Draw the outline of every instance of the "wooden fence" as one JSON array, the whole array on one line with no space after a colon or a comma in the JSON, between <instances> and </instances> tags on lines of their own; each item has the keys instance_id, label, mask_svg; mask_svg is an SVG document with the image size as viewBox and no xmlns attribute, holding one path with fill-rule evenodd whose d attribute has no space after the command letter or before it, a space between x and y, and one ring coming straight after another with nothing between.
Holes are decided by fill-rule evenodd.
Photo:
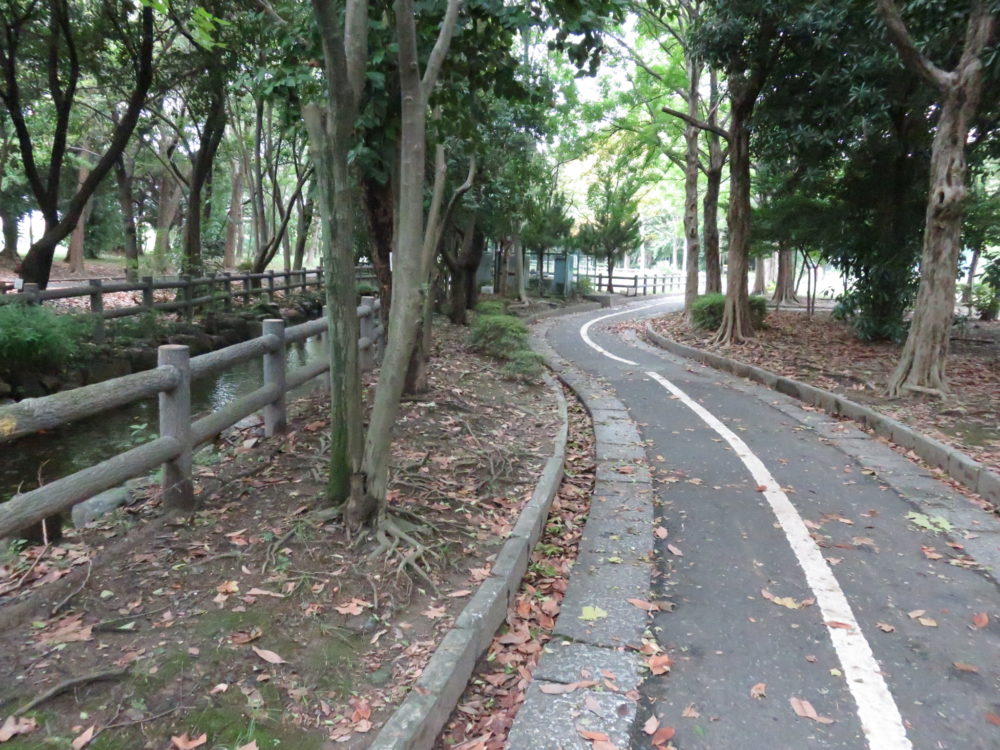
<instances>
[{"instance_id":1,"label":"wooden fence","mask_svg":"<svg viewBox=\"0 0 1000 750\"><path fill-rule=\"evenodd\" d=\"M633 296L684 291L686 277L682 274L650 275L633 274L628 276L620 275L612 275L612 282L615 292L629 296ZM579 274L580 278L587 278L595 284L594 293L602 292L606 289L608 280L607 274Z\"/></svg>"},{"instance_id":2,"label":"wooden fence","mask_svg":"<svg viewBox=\"0 0 1000 750\"><path fill-rule=\"evenodd\" d=\"M327 333L327 317L286 328L282 319L263 321L263 336L192 358L187 346L161 345L157 368L36 399L28 399L0 408L0 445L41 430L48 430L85 417L94 416L145 398L159 397L159 437L107 460L39 488L16 495L0 506L0 539L89 498L163 466L162 501L170 507L187 511L195 506L191 475L193 450L256 411L263 410L265 435L282 432L286 421L286 392L330 370L328 356L287 372L286 368L286 345ZM263 357L263 386L192 423L190 389L191 381L222 372L256 357ZM373 297L364 297L357 311L360 321L360 367L368 370L381 359L384 337L378 312L381 304Z\"/></svg>"},{"instance_id":3,"label":"wooden fence","mask_svg":"<svg viewBox=\"0 0 1000 750\"><path fill-rule=\"evenodd\" d=\"M149 275L136 282L90 279L83 285L40 290L36 284L25 284L18 294L0 294L0 304L7 302L23 302L29 304L40 304L46 301L82 297L89 297L89 312L95 316L93 337L97 344L105 341L105 320L137 315L150 312L182 312L188 320L192 319L195 308L221 303L223 311L230 312L234 298L242 298L244 305L249 305L253 296L264 295L273 302L278 292L289 293L298 290L305 291L311 288L323 290L323 268L313 270L271 271L264 273L223 273L195 279L188 276L176 278L155 278ZM103 295L121 292L142 292L142 304L127 307L105 308ZM153 295L156 290L176 290L179 296L173 301L156 302ZM356 268L358 282L374 282L374 274L366 267Z\"/></svg>"}]
</instances>

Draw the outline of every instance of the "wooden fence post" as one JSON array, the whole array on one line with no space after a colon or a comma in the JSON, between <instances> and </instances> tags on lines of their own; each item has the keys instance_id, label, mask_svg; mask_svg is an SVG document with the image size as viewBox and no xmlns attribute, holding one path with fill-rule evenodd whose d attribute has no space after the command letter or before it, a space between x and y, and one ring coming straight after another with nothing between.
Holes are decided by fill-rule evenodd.
<instances>
[{"instance_id":1,"label":"wooden fence post","mask_svg":"<svg viewBox=\"0 0 1000 750\"><path fill-rule=\"evenodd\" d=\"M264 407L265 435L270 436L283 432L286 425L286 399L285 390L286 386L285 367L286 354L284 321L280 319L265 319L262 326L264 336L273 335L279 339L279 345L274 351L263 354L263 373L264 385L277 385L278 393L275 401Z\"/></svg>"},{"instance_id":2,"label":"wooden fence post","mask_svg":"<svg viewBox=\"0 0 1000 750\"><path fill-rule=\"evenodd\" d=\"M233 295L232 290L232 272L224 272L223 275L224 279L223 284L223 288L225 296L223 301L224 311L228 313L232 311L232 299Z\"/></svg>"},{"instance_id":3,"label":"wooden fence post","mask_svg":"<svg viewBox=\"0 0 1000 750\"><path fill-rule=\"evenodd\" d=\"M193 318L193 284L190 275L184 275L180 278L183 284L182 292L183 290L184 309L185 319L190 323Z\"/></svg>"},{"instance_id":4,"label":"wooden fence post","mask_svg":"<svg viewBox=\"0 0 1000 750\"><path fill-rule=\"evenodd\" d=\"M359 331L362 342L368 342L364 347L359 349L359 364L361 372L366 372L374 368L376 343L375 338L374 313L374 296L361 296L361 307L367 309L367 313L361 316L359 320Z\"/></svg>"},{"instance_id":5,"label":"wooden fence post","mask_svg":"<svg viewBox=\"0 0 1000 750\"><path fill-rule=\"evenodd\" d=\"M242 275L241 279L243 290L243 301L245 306L249 306L251 301L251 272L248 272Z\"/></svg>"},{"instance_id":6,"label":"wooden fence post","mask_svg":"<svg viewBox=\"0 0 1000 750\"><path fill-rule=\"evenodd\" d=\"M267 279L268 285L268 300L273 303L275 300L275 273L273 270L269 270Z\"/></svg>"},{"instance_id":7,"label":"wooden fence post","mask_svg":"<svg viewBox=\"0 0 1000 750\"><path fill-rule=\"evenodd\" d=\"M142 291L143 305L148 311L153 312L153 308L155 303L153 281L153 276L143 276L142 281L143 287Z\"/></svg>"},{"instance_id":8,"label":"wooden fence post","mask_svg":"<svg viewBox=\"0 0 1000 750\"><path fill-rule=\"evenodd\" d=\"M103 304L102 279L90 279L88 282L91 289L90 298L90 312L94 316L93 331L93 339L96 344L103 344L105 341L105 328L103 314Z\"/></svg>"},{"instance_id":9,"label":"wooden fence post","mask_svg":"<svg viewBox=\"0 0 1000 750\"><path fill-rule=\"evenodd\" d=\"M176 345L163 345L158 348L158 367L173 366L181 375L176 387L170 391L164 391L159 394L159 429L161 437L173 437L181 444L181 452L177 457L163 465L162 492L164 506L178 510L193 510L196 504L191 478L192 454L190 385L190 354L188 346Z\"/></svg>"}]
</instances>

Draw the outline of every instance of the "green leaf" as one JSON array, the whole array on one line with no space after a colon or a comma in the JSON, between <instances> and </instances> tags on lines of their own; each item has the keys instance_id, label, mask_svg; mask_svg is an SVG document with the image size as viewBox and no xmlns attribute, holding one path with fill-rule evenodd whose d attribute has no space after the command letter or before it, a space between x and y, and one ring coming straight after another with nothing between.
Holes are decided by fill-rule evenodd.
<instances>
[{"instance_id":1,"label":"green leaf","mask_svg":"<svg viewBox=\"0 0 1000 750\"><path fill-rule=\"evenodd\" d=\"M582 609L582 613L579 618L580 619L586 621L595 621L606 618L608 616L608 612L599 607L593 606L584 606Z\"/></svg>"}]
</instances>

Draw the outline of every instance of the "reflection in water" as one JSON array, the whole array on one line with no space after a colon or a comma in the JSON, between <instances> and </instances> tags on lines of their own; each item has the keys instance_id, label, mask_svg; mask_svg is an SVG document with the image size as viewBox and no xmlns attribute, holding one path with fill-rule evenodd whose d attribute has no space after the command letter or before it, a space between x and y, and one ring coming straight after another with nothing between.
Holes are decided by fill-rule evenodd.
<instances>
[{"instance_id":1,"label":"reflection in water","mask_svg":"<svg viewBox=\"0 0 1000 750\"><path fill-rule=\"evenodd\" d=\"M31 490L38 486L39 477L47 483L107 459L138 443L155 436L158 423L156 399L149 399L41 434L29 436L12 443L0 445L0 503L18 492ZM196 419L222 407L262 385L262 360L254 359L216 376L196 381L192 384L192 411ZM286 355L287 369L291 371L322 357L321 343L317 337L300 343L290 345ZM317 378L289 394L290 398L307 393L322 381Z\"/></svg>"}]
</instances>

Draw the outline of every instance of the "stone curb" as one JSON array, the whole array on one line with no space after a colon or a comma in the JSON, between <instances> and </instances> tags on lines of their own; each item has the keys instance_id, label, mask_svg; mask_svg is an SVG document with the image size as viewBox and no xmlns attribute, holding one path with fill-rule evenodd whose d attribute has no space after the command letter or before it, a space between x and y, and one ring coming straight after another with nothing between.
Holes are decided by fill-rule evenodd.
<instances>
[{"instance_id":1,"label":"stone curb","mask_svg":"<svg viewBox=\"0 0 1000 750\"><path fill-rule=\"evenodd\" d=\"M563 307L559 307L533 314L525 318L525 322L529 324L535 323L543 319L562 315L566 315L597 310L603 307L600 302L585 302Z\"/></svg>"},{"instance_id":2,"label":"stone curb","mask_svg":"<svg viewBox=\"0 0 1000 750\"><path fill-rule=\"evenodd\" d=\"M1000 504L1000 475L961 452L871 408L817 387L789 378L710 352L681 344L658 333L647 323L644 332L647 340L671 353L701 362L715 368L753 381L822 409L828 413L847 417L869 428L900 446L913 451L930 465L943 470L967 488L993 503Z\"/></svg>"},{"instance_id":3,"label":"stone curb","mask_svg":"<svg viewBox=\"0 0 1000 750\"><path fill-rule=\"evenodd\" d=\"M545 375L546 384L556 393L562 425L556 435L553 455L548 459L531 498L525 506L513 530L498 554L489 577L484 581L456 619L455 624L440 643L412 690L384 725L370 746L370 750L430 750L465 689L480 656L488 646L514 600L527 567L530 553L537 542L562 479L568 433L568 412L565 398L557 382L551 376Z\"/></svg>"},{"instance_id":4,"label":"stone curb","mask_svg":"<svg viewBox=\"0 0 1000 750\"><path fill-rule=\"evenodd\" d=\"M624 405L608 390L592 382L553 350L544 337L545 324L532 331L531 344L561 381L576 394L594 421L598 471L590 509L559 616L508 736L506 748L516 750L532 747L540 749L584 750L592 744L578 736L579 728L605 733L620 747L627 747L637 716L637 705L623 695L638 688L642 680L640 662L634 653L648 624L648 614L627 602L628 597L647 599L652 573L652 506L650 485L629 475L601 470L645 458L645 450L636 449L640 436ZM613 681L563 693L544 689L578 681L582 675L613 675ZM580 616L587 605L605 609L604 618L591 621Z\"/></svg>"}]
</instances>

